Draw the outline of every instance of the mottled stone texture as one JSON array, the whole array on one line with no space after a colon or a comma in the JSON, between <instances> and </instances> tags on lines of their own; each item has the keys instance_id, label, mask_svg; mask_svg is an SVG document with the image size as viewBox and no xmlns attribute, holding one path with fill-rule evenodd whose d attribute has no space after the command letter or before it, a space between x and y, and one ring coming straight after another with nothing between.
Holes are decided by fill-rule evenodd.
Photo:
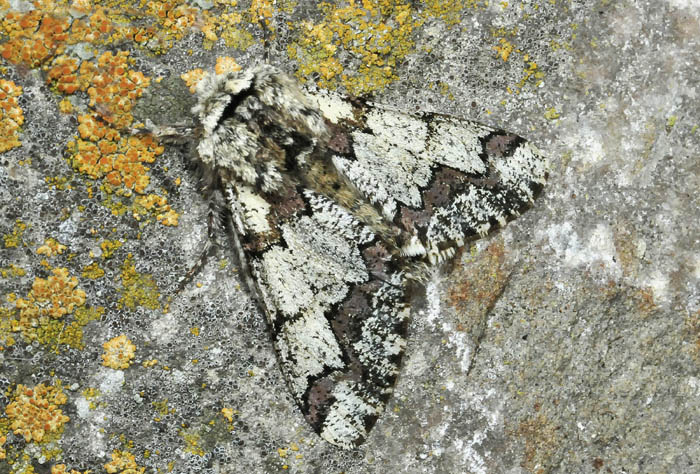
<instances>
[{"instance_id":1,"label":"mottled stone texture","mask_svg":"<svg viewBox=\"0 0 700 474\"><path fill-rule=\"evenodd\" d=\"M187 149L170 146L150 164L148 188L180 214L178 226L162 226L148 209L116 205L132 198L107 191L102 180L92 182L65 162L67 145L77 133L75 115L59 113L60 97L50 90L42 70L3 62L3 77L23 88L18 100L24 116L18 146L0 155L0 336L0 440L6 452L43 474L59 463L67 469L122 472L132 464L151 472L200 473L227 472L348 472L507 473L524 472L697 472L700 458L697 436L700 426L699 174L698 53L700 5L690 0L582 2L465 2L451 27L445 17L428 15L411 33L414 45L392 71L398 77L373 98L402 110L449 113L523 136L552 158L549 182L534 207L517 220L456 256L455 262L429 284L424 301L415 301L401 373L391 402L365 443L356 451L344 452L320 440L302 417L281 374L265 321L242 284L240 267L226 245L214 250L195 280L177 295L177 283L197 260L206 240L207 205L197 192L197 178L185 168ZM140 120L184 121L192 101L178 74L196 68L212 69L217 56L232 56L244 67L261 60L260 44L242 52L217 41L211 50L203 49L201 31L180 37L165 55L151 56L125 42L136 62L128 66L154 79L133 114ZM28 437L12 433L11 422L23 423L23 400L41 400L42 409L56 423ZM124 357L127 369L103 366L104 344L124 334L135 350ZM274 39L269 62L293 72L286 45L295 38L283 33ZM300 2L289 24L319 15L311 3ZM76 113L86 113L90 97L75 97ZM0 473L21 472L19 465L0 460ZM50 237L68 248L45 244ZM88 58L88 48L72 52Z\"/></svg>"}]
</instances>

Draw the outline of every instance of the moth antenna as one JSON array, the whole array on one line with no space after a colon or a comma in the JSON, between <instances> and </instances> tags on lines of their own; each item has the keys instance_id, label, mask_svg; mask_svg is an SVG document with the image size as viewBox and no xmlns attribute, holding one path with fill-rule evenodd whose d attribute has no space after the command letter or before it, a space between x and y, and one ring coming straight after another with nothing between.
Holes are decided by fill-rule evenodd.
<instances>
[{"instance_id":1,"label":"moth antenna","mask_svg":"<svg viewBox=\"0 0 700 474\"><path fill-rule=\"evenodd\" d=\"M188 284L190 284L194 278L199 274L206 264L210 253L216 244L215 244L214 233L215 225L214 227L215 211L211 205L210 207L208 217L207 232L208 234L204 248L197 261L190 269L179 283L175 294L180 294Z\"/></svg>"}]
</instances>

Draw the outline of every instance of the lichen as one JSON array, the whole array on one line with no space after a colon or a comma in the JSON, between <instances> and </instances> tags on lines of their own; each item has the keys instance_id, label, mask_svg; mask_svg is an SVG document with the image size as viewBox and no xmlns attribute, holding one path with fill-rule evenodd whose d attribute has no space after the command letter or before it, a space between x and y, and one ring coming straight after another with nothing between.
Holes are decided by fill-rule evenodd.
<instances>
[{"instance_id":1,"label":"lichen","mask_svg":"<svg viewBox=\"0 0 700 474\"><path fill-rule=\"evenodd\" d=\"M37 249L36 253L39 255L45 255L49 257L62 254L66 249L67 247L59 242L52 238L47 238L44 244Z\"/></svg>"},{"instance_id":2,"label":"lichen","mask_svg":"<svg viewBox=\"0 0 700 474\"><path fill-rule=\"evenodd\" d=\"M32 289L25 299L21 298L16 301L15 305L20 311L20 325L27 327L36 326L40 319L48 317L58 319L74 311L77 306L82 306L85 302L85 292L77 287L78 283L77 278L70 276L67 268L54 268L51 276L45 279L37 277L33 282Z\"/></svg>"},{"instance_id":3,"label":"lichen","mask_svg":"<svg viewBox=\"0 0 700 474\"><path fill-rule=\"evenodd\" d=\"M361 5L352 0L341 6L323 2L319 4L325 18L317 24L307 20L299 26L298 39L288 46L288 55L299 62L297 77L303 81L314 74L318 77L317 84L325 88L336 88L342 85L351 95L361 95L380 89L398 79L395 68L414 48L413 31L422 24L410 3L388 0L365 0ZM352 72L345 72L345 67L353 68Z\"/></svg>"},{"instance_id":4,"label":"lichen","mask_svg":"<svg viewBox=\"0 0 700 474\"><path fill-rule=\"evenodd\" d=\"M103 465L108 474L113 474L117 473L122 474L142 474L145 472L145 468L141 467L136 464L134 455L127 451L114 450L111 454L112 461Z\"/></svg>"},{"instance_id":5,"label":"lichen","mask_svg":"<svg viewBox=\"0 0 700 474\"><path fill-rule=\"evenodd\" d=\"M156 220L163 225L168 226L177 226L179 221L179 214L167 203L167 199L161 196L154 194L147 194L149 195L135 197L133 209L136 220L141 220L142 216L154 216Z\"/></svg>"},{"instance_id":6,"label":"lichen","mask_svg":"<svg viewBox=\"0 0 700 474\"><path fill-rule=\"evenodd\" d=\"M22 145L19 139L19 134L24 121L23 111L19 105L17 98L22 95L23 89L11 81L0 78L0 153L2 153Z\"/></svg>"},{"instance_id":7,"label":"lichen","mask_svg":"<svg viewBox=\"0 0 700 474\"><path fill-rule=\"evenodd\" d=\"M427 0L424 2L426 8L425 12L432 17L438 18L444 22L448 27L452 27L460 22L462 9L466 6L464 0Z\"/></svg>"},{"instance_id":8,"label":"lichen","mask_svg":"<svg viewBox=\"0 0 700 474\"><path fill-rule=\"evenodd\" d=\"M115 129L109 126L96 116L92 114L85 114L78 117L80 138L69 144L70 161L74 169L94 179L103 179L112 186L122 186L143 195L150 180L145 164L154 162L156 157L163 152L163 147L156 144L152 136L148 135L136 136L123 136Z\"/></svg>"},{"instance_id":9,"label":"lichen","mask_svg":"<svg viewBox=\"0 0 700 474\"><path fill-rule=\"evenodd\" d=\"M122 266L122 271L121 275L122 285L120 292L122 296L119 301L119 307L125 307L133 310L138 306L142 306L151 309L158 309L160 306L158 299L160 295L156 284L151 275L146 274L142 274L136 271L133 256L129 255Z\"/></svg>"},{"instance_id":10,"label":"lichen","mask_svg":"<svg viewBox=\"0 0 700 474\"><path fill-rule=\"evenodd\" d=\"M85 292L79 288L77 278L70 275L66 268L50 268L52 274L46 278L36 277L26 298L11 298L16 308L0 308L0 340L3 345L8 346L17 343L11 333L21 333L24 342L36 341L51 351L56 352L64 345L79 349L83 347L83 329L89 322L100 318L104 311L103 307L85 307ZM67 315L73 315L72 321L65 320Z\"/></svg>"},{"instance_id":11,"label":"lichen","mask_svg":"<svg viewBox=\"0 0 700 474\"><path fill-rule=\"evenodd\" d=\"M103 346L105 353L101 356L103 360L102 365L115 369L127 369L131 364L131 360L134 358L136 346L123 334L104 343Z\"/></svg>"},{"instance_id":12,"label":"lichen","mask_svg":"<svg viewBox=\"0 0 700 474\"><path fill-rule=\"evenodd\" d=\"M96 263L98 262L94 262L83 268L82 275L83 278L93 279L98 279L104 277L105 271Z\"/></svg>"},{"instance_id":13,"label":"lichen","mask_svg":"<svg viewBox=\"0 0 700 474\"><path fill-rule=\"evenodd\" d=\"M106 240L100 243L100 248L102 252L102 258L105 259L111 258L115 251L120 248L123 244L118 240Z\"/></svg>"},{"instance_id":14,"label":"lichen","mask_svg":"<svg viewBox=\"0 0 700 474\"><path fill-rule=\"evenodd\" d=\"M24 232L27 228L27 224L19 219L17 219L11 233L3 235L3 239L5 248L17 248L23 245L23 236Z\"/></svg>"},{"instance_id":15,"label":"lichen","mask_svg":"<svg viewBox=\"0 0 700 474\"><path fill-rule=\"evenodd\" d=\"M63 431L64 424L69 421L69 417L64 415L59 406L66 403L67 397L63 392L60 382L55 385L46 386L42 383L31 388L21 384L17 385L11 396L11 401L4 410L10 422L10 428L14 434L23 436L26 443L38 443L52 441L58 439Z\"/></svg>"},{"instance_id":16,"label":"lichen","mask_svg":"<svg viewBox=\"0 0 700 474\"><path fill-rule=\"evenodd\" d=\"M182 429L179 433L182 438L185 442L185 451L198 456L204 456L206 452L202 449L201 444L202 443L201 436L195 431Z\"/></svg>"}]
</instances>

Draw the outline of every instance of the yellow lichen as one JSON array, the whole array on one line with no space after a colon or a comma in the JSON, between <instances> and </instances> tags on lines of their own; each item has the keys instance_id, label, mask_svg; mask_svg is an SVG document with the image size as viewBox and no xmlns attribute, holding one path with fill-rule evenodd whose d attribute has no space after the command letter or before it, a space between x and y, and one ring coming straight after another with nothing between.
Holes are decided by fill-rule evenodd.
<instances>
[{"instance_id":1,"label":"yellow lichen","mask_svg":"<svg viewBox=\"0 0 700 474\"><path fill-rule=\"evenodd\" d=\"M129 367L134 356L136 347L126 336L122 334L104 343L103 346L105 353L101 356L103 360L102 365L115 369L125 369Z\"/></svg>"},{"instance_id":2,"label":"yellow lichen","mask_svg":"<svg viewBox=\"0 0 700 474\"><path fill-rule=\"evenodd\" d=\"M77 288L78 282L77 278L70 276L66 268L54 268L51 275L47 279L36 277L31 289L26 298L18 298L14 300L15 310L7 310L0 323L12 332L21 332L23 339L28 342L36 341L54 351L58 351L59 345L67 345L74 348L82 348L83 327L91 321L100 318L105 309L101 308L84 308L85 298L85 293L81 288ZM73 314L73 321L65 321L64 315ZM10 345L10 341L5 337L4 344ZM15 319L18 311L19 318Z\"/></svg>"},{"instance_id":3,"label":"yellow lichen","mask_svg":"<svg viewBox=\"0 0 700 474\"><path fill-rule=\"evenodd\" d=\"M462 0L425 0L426 13L430 16L441 19L449 27L456 25L461 21L461 11L465 6L465 2Z\"/></svg>"},{"instance_id":4,"label":"yellow lichen","mask_svg":"<svg viewBox=\"0 0 700 474\"><path fill-rule=\"evenodd\" d=\"M67 268L55 268L47 279L36 278L26 299L19 298L15 304L20 311L20 324L34 327L41 318L50 317L56 319L60 318L67 314L72 313L77 306L82 306L85 302L85 292L77 287L78 283L77 278L70 276Z\"/></svg>"},{"instance_id":5,"label":"yellow lichen","mask_svg":"<svg viewBox=\"0 0 700 474\"><path fill-rule=\"evenodd\" d=\"M0 268L0 274L3 278L7 278L11 276L14 277L20 277L26 275L26 270L14 264L10 264L9 267L4 268Z\"/></svg>"},{"instance_id":6,"label":"yellow lichen","mask_svg":"<svg viewBox=\"0 0 700 474\"><path fill-rule=\"evenodd\" d=\"M554 120L560 117L560 115L553 106L545 111L544 117L548 120Z\"/></svg>"},{"instance_id":7,"label":"yellow lichen","mask_svg":"<svg viewBox=\"0 0 700 474\"><path fill-rule=\"evenodd\" d=\"M62 113L66 114L70 114L74 112L74 108L73 105L69 99L64 99L59 102L59 111Z\"/></svg>"},{"instance_id":8,"label":"yellow lichen","mask_svg":"<svg viewBox=\"0 0 700 474\"><path fill-rule=\"evenodd\" d=\"M410 5L399 0L366 0L359 4L351 0L345 5L338 6L326 2L319 4L326 17L320 23L304 22L300 25L299 39L288 47L288 55L299 62L297 75L301 81L315 73L318 77L318 86L334 88L342 84L351 94L359 95L384 88L388 84L396 80L395 68L414 48L412 37L413 31L422 23ZM343 63L355 69L352 73L344 73Z\"/></svg>"},{"instance_id":9,"label":"yellow lichen","mask_svg":"<svg viewBox=\"0 0 700 474\"><path fill-rule=\"evenodd\" d=\"M114 252L122 246L121 242L117 240L106 240L100 243L100 247L102 251L102 258L105 259L111 258Z\"/></svg>"},{"instance_id":10,"label":"yellow lichen","mask_svg":"<svg viewBox=\"0 0 700 474\"><path fill-rule=\"evenodd\" d=\"M228 428L233 429L234 416L238 415L239 414L238 410L235 410L231 408L225 407L221 409L221 412L222 416L226 419L230 426Z\"/></svg>"},{"instance_id":11,"label":"yellow lichen","mask_svg":"<svg viewBox=\"0 0 700 474\"><path fill-rule=\"evenodd\" d=\"M15 434L23 436L27 443L34 442L51 441L57 439L63 431L63 426L69 419L58 406L66 403L67 399L60 384L53 386L47 386L40 384L32 388L19 384L15 389L12 395L11 401L4 411L10 421L10 428Z\"/></svg>"},{"instance_id":12,"label":"yellow lichen","mask_svg":"<svg viewBox=\"0 0 700 474\"><path fill-rule=\"evenodd\" d=\"M57 254L61 254L65 251L67 247L61 244L53 238L47 238L43 246L39 247L36 252L39 255L46 255L47 257L51 257Z\"/></svg>"},{"instance_id":13,"label":"yellow lichen","mask_svg":"<svg viewBox=\"0 0 700 474\"><path fill-rule=\"evenodd\" d=\"M97 389L92 387L87 387L89 388L84 389L81 393L86 400L91 400L100 396L101 392Z\"/></svg>"},{"instance_id":14,"label":"yellow lichen","mask_svg":"<svg viewBox=\"0 0 700 474\"><path fill-rule=\"evenodd\" d=\"M136 306L142 306L151 309L157 309L161 306L158 300L159 294L157 286L151 275L146 274L142 274L136 271L133 258L130 254L123 264L121 273L122 287L120 290L122 296L119 301L119 307L126 307L133 310Z\"/></svg>"},{"instance_id":15,"label":"yellow lichen","mask_svg":"<svg viewBox=\"0 0 700 474\"><path fill-rule=\"evenodd\" d=\"M499 45L493 47L493 49L497 51L499 55L504 62L508 61L509 56L515 49L514 45L504 38L499 38Z\"/></svg>"},{"instance_id":16,"label":"yellow lichen","mask_svg":"<svg viewBox=\"0 0 700 474\"><path fill-rule=\"evenodd\" d=\"M104 465L105 470L110 474L120 473L121 474L142 474L145 472L145 468L141 467L136 464L134 455L126 451L114 450L111 454L112 461Z\"/></svg>"},{"instance_id":17,"label":"yellow lichen","mask_svg":"<svg viewBox=\"0 0 700 474\"><path fill-rule=\"evenodd\" d=\"M98 262L94 262L84 267L82 274L83 278L96 279L102 278L106 272L102 268L101 269L97 263Z\"/></svg>"},{"instance_id":18,"label":"yellow lichen","mask_svg":"<svg viewBox=\"0 0 700 474\"><path fill-rule=\"evenodd\" d=\"M19 139L19 135L20 129L24 122L23 110L19 107L17 98L23 93L22 87L18 86L13 82L4 79L0 79L0 154L14 148L21 146Z\"/></svg>"},{"instance_id":19,"label":"yellow lichen","mask_svg":"<svg viewBox=\"0 0 700 474\"><path fill-rule=\"evenodd\" d=\"M11 233L3 235L3 237L5 248L16 248L23 244L22 240L23 234L27 227L27 225L19 219L17 219Z\"/></svg>"},{"instance_id":20,"label":"yellow lichen","mask_svg":"<svg viewBox=\"0 0 700 474\"><path fill-rule=\"evenodd\" d=\"M167 203L167 199L161 196L154 194L150 194L143 196L136 196L134 200L134 217L140 221L140 216L148 214L155 216L156 220L163 225L170 226L174 226L178 225L179 219L179 214Z\"/></svg>"},{"instance_id":21,"label":"yellow lichen","mask_svg":"<svg viewBox=\"0 0 700 474\"><path fill-rule=\"evenodd\" d=\"M537 62L530 60L529 55L526 54L523 59L527 66L524 70L524 74L521 80L518 84L518 88L523 88L527 82L531 79L535 79L535 86L540 85L545 74L538 70Z\"/></svg>"},{"instance_id":22,"label":"yellow lichen","mask_svg":"<svg viewBox=\"0 0 700 474\"><path fill-rule=\"evenodd\" d=\"M179 434L185 442L185 451L198 456L204 456L205 453L201 446L201 436L197 432L181 430Z\"/></svg>"}]
</instances>

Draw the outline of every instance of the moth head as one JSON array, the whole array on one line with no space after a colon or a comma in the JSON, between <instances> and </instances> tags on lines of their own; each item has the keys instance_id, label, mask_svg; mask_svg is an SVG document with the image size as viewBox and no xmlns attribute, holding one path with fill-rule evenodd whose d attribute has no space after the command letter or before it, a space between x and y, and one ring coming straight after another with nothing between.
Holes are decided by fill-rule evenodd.
<instances>
[{"instance_id":1,"label":"moth head","mask_svg":"<svg viewBox=\"0 0 700 474\"><path fill-rule=\"evenodd\" d=\"M325 141L329 134L322 114L303 93L296 80L271 66L259 66L248 70L208 76L197 85L198 104L192 110L200 125L201 136L197 149L201 161L216 170L224 179L236 179L269 192L281 188L283 175L291 167L303 165L304 159L317 145L319 141Z\"/></svg>"}]
</instances>

